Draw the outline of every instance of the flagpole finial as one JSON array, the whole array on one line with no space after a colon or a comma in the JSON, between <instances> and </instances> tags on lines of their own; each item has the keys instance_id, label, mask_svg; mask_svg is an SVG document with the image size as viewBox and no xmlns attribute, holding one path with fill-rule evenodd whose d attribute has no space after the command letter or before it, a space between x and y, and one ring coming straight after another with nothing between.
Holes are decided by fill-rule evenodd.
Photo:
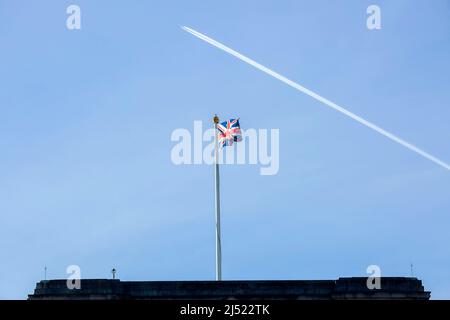
<instances>
[{"instance_id":1,"label":"flagpole finial","mask_svg":"<svg viewBox=\"0 0 450 320\"><path fill-rule=\"evenodd\" d=\"M216 113L213 119L214 123L217 124L219 123L219 117L217 115Z\"/></svg>"}]
</instances>

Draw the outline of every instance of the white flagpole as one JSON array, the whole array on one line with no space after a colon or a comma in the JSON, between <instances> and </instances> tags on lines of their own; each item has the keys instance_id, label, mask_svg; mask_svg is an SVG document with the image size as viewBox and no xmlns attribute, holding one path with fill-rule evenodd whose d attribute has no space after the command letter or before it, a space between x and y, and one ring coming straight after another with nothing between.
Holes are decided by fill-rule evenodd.
<instances>
[{"instance_id":1,"label":"white flagpole","mask_svg":"<svg viewBox=\"0 0 450 320\"><path fill-rule=\"evenodd\" d=\"M219 168L219 157L218 134L217 126L219 122L219 118L216 114L213 119L214 123L215 149L215 208L216 230L216 281L222 281L221 258L221 242L220 221L220 191Z\"/></svg>"}]
</instances>

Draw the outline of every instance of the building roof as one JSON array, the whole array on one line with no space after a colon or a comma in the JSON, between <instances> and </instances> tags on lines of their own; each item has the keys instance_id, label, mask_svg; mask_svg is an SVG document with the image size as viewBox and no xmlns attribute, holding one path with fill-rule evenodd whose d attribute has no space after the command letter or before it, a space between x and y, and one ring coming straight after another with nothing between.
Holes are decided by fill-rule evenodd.
<instances>
[{"instance_id":1,"label":"building roof","mask_svg":"<svg viewBox=\"0 0 450 320\"><path fill-rule=\"evenodd\" d=\"M30 300L105 300L128 299L136 300L187 299L215 299L219 300L230 299L320 299L330 300L351 299L389 299L428 300L431 292L425 291L421 281L416 278L402 277L381 277L381 289L368 289L366 277L352 277L335 280L250 280L228 281L126 281L102 279L81 279L81 289L68 289L67 280L45 280L37 283L34 293L28 296Z\"/></svg>"}]
</instances>

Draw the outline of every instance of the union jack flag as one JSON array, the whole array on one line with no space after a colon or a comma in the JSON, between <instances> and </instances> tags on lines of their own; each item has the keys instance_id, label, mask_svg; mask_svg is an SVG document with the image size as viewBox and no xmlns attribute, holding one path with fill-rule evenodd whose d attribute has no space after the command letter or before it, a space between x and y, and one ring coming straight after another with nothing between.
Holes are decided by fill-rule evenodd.
<instances>
[{"instance_id":1,"label":"union jack flag","mask_svg":"<svg viewBox=\"0 0 450 320\"><path fill-rule=\"evenodd\" d=\"M236 119L231 119L227 121L217 124L217 129L219 130L218 137L218 142L221 147L229 146L233 145L233 142L237 142L242 141L242 133L240 128L239 119L240 118Z\"/></svg>"}]
</instances>

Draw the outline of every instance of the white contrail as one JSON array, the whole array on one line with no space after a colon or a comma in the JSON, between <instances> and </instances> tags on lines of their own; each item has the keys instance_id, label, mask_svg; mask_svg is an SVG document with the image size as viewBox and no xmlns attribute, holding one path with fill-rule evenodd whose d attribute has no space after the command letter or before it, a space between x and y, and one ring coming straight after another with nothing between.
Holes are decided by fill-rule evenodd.
<instances>
[{"instance_id":1,"label":"white contrail","mask_svg":"<svg viewBox=\"0 0 450 320\"><path fill-rule=\"evenodd\" d=\"M198 32L188 27L184 26L181 28L188 32L214 46L230 54L275 78L300 91L306 94L332 108L340 112L396 142L441 166L450 171L450 165L428 153L389 132L366 120L312 91L289 79L260 64L253 60L228 47L221 43Z\"/></svg>"}]
</instances>

